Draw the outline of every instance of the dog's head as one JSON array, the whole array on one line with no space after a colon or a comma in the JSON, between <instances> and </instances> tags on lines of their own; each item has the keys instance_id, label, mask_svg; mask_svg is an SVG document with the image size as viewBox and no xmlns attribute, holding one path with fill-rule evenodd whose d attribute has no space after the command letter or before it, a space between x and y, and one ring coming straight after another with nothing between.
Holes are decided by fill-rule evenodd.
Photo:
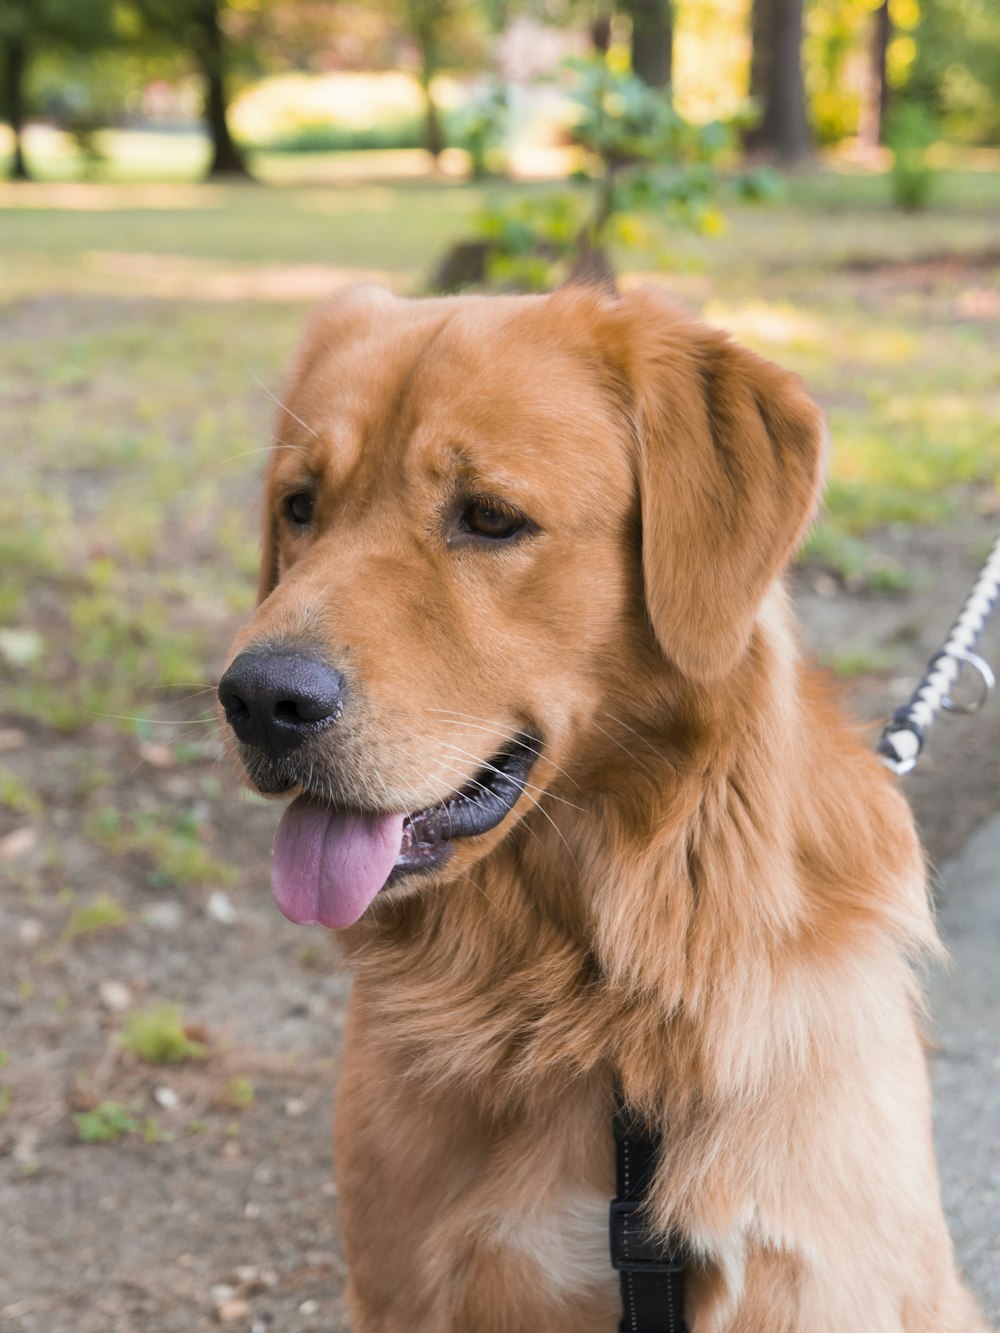
<instances>
[{"instance_id":1,"label":"dog's head","mask_svg":"<svg viewBox=\"0 0 1000 1333\"><path fill-rule=\"evenodd\" d=\"M820 417L796 380L643 292L617 299L581 289L535 298L397 299L379 288L346 292L313 321L288 383L267 475L260 605L238 638L219 690L226 733L251 782L264 793L295 793L276 837L272 877L279 906L291 919L344 927L361 916L384 887L388 897L458 877L509 833L547 792L580 799L571 779L589 742L609 733L608 698L631 699L636 716L650 710L657 673L697 686L740 669L766 589L788 560L816 504L821 448Z\"/></svg>"}]
</instances>

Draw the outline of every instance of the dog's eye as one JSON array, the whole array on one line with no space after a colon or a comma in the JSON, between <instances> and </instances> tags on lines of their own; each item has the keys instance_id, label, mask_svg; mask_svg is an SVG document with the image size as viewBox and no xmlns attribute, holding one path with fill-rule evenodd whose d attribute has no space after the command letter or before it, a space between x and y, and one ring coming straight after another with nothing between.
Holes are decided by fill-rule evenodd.
<instances>
[{"instance_id":1,"label":"dog's eye","mask_svg":"<svg viewBox=\"0 0 1000 1333\"><path fill-rule=\"evenodd\" d=\"M311 522L314 512L314 497L310 492L303 491L288 496L284 502L285 515L290 522L299 527L307 526Z\"/></svg>"},{"instance_id":2,"label":"dog's eye","mask_svg":"<svg viewBox=\"0 0 1000 1333\"><path fill-rule=\"evenodd\" d=\"M462 511L461 522L463 528L466 532L495 541L507 540L524 531L528 525L526 519L520 513L498 501L490 499L478 499L469 502Z\"/></svg>"}]
</instances>

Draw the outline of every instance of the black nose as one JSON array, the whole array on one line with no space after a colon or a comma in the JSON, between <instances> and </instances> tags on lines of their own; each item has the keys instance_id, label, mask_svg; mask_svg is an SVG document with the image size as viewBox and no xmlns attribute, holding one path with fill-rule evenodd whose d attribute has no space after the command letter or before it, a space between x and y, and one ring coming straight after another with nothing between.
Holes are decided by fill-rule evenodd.
<instances>
[{"instance_id":1,"label":"black nose","mask_svg":"<svg viewBox=\"0 0 1000 1333\"><path fill-rule=\"evenodd\" d=\"M292 751L334 721L342 710L346 685L340 673L322 661L299 653L258 650L246 651L236 657L220 681L218 695L228 721L239 739L247 744L263 748L276 755Z\"/></svg>"}]
</instances>

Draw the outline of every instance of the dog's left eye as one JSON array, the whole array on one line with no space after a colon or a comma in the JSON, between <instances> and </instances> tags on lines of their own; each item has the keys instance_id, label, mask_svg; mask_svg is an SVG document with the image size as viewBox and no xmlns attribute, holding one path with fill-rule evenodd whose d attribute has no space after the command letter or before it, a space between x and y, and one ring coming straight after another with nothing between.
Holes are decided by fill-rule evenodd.
<instances>
[{"instance_id":1,"label":"dog's left eye","mask_svg":"<svg viewBox=\"0 0 1000 1333\"><path fill-rule=\"evenodd\" d=\"M284 502L284 509L287 519L296 526L302 527L306 526L311 522L314 512L314 496L308 492L299 492L288 496Z\"/></svg>"},{"instance_id":2,"label":"dog's left eye","mask_svg":"<svg viewBox=\"0 0 1000 1333\"><path fill-rule=\"evenodd\" d=\"M478 499L469 502L462 511L461 520L462 527L467 533L497 541L507 540L522 532L529 526L524 516L501 502L490 499Z\"/></svg>"}]
</instances>

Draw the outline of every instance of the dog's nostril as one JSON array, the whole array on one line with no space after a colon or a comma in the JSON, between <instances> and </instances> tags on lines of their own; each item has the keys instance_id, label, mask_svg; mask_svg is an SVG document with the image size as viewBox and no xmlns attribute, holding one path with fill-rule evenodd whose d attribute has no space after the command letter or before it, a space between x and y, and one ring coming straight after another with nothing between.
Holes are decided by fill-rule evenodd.
<instances>
[{"instance_id":1,"label":"dog's nostril","mask_svg":"<svg viewBox=\"0 0 1000 1333\"><path fill-rule=\"evenodd\" d=\"M251 711L241 697L235 694L230 693L220 697L227 718L231 720L238 717L248 717Z\"/></svg>"},{"instance_id":2,"label":"dog's nostril","mask_svg":"<svg viewBox=\"0 0 1000 1333\"><path fill-rule=\"evenodd\" d=\"M294 724L303 720L308 721L317 719L308 717L308 707L302 707L294 700L283 700L276 703L274 707L274 715L278 720ZM318 715L322 717L326 714L322 712Z\"/></svg>"}]
</instances>

